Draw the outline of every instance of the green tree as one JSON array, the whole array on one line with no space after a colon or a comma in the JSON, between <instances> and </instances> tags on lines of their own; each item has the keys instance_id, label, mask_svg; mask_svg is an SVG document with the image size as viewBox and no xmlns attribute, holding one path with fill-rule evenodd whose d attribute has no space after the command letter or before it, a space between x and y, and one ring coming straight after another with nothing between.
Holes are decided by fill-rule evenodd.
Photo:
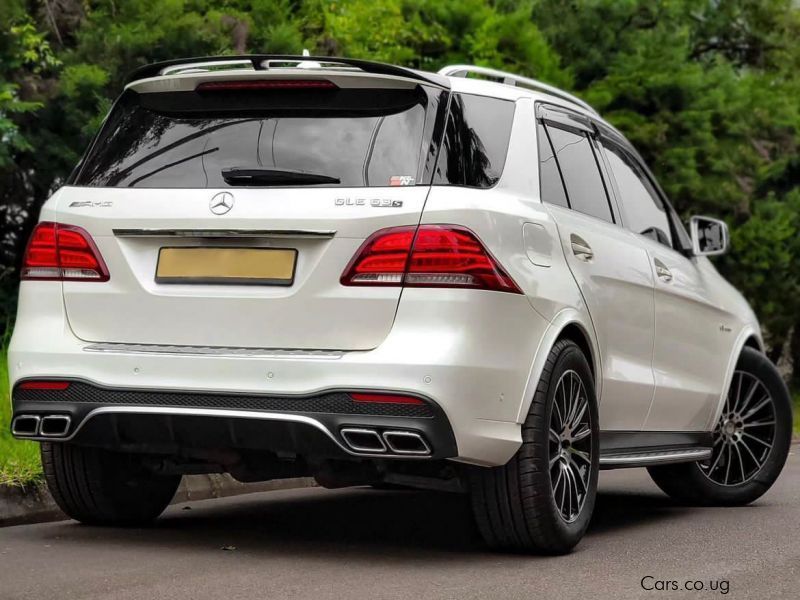
<instances>
[{"instance_id":1,"label":"green tree","mask_svg":"<svg viewBox=\"0 0 800 600\"><path fill-rule=\"evenodd\" d=\"M589 100L635 143L656 173L675 206L684 216L702 211L726 219L732 230L733 253L718 262L725 275L748 296L764 325L773 358L779 358L787 347L800 367L800 312L796 264L800 264L798 212L800 101L800 7L795 0L361 0L57 0L3 0L0 9L0 67L0 267L5 298L14 298L12 270L41 202L67 177L132 70L147 63L175 57L252 52L298 53L305 47L321 55L345 55L435 70L448 63L468 62L510 70L569 88Z\"/></svg>"}]
</instances>

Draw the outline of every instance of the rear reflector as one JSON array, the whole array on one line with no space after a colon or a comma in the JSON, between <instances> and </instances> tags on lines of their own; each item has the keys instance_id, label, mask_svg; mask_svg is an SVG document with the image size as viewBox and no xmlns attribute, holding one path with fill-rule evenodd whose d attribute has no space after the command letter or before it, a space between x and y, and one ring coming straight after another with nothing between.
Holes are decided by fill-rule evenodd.
<instances>
[{"instance_id":1,"label":"rear reflector","mask_svg":"<svg viewBox=\"0 0 800 600\"><path fill-rule=\"evenodd\" d=\"M463 227L451 225L423 225L418 227L408 226L380 230L366 240L346 269L340 281L344 285L467 288L521 293L520 289L484 246L473 232Z\"/></svg>"},{"instance_id":2,"label":"rear reflector","mask_svg":"<svg viewBox=\"0 0 800 600\"><path fill-rule=\"evenodd\" d=\"M19 384L19 389L26 390L56 390L61 391L65 390L69 387L70 383L65 381L26 381Z\"/></svg>"},{"instance_id":3,"label":"rear reflector","mask_svg":"<svg viewBox=\"0 0 800 600\"><path fill-rule=\"evenodd\" d=\"M109 281L109 274L105 264L91 236L83 229L76 226L50 222L40 222L33 231L26 250L21 271L21 279L26 280L96 281Z\"/></svg>"},{"instance_id":4,"label":"rear reflector","mask_svg":"<svg viewBox=\"0 0 800 600\"><path fill-rule=\"evenodd\" d=\"M258 90L297 89L339 89L333 82L326 80L237 80L235 81L214 81L201 83L194 89L199 92L210 91Z\"/></svg>"},{"instance_id":5,"label":"rear reflector","mask_svg":"<svg viewBox=\"0 0 800 600\"><path fill-rule=\"evenodd\" d=\"M358 393L349 393L350 397L356 402L361 403L380 403L397 404L420 405L424 405L423 401L416 397L393 394Z\"/></svg>"}]
</instances>

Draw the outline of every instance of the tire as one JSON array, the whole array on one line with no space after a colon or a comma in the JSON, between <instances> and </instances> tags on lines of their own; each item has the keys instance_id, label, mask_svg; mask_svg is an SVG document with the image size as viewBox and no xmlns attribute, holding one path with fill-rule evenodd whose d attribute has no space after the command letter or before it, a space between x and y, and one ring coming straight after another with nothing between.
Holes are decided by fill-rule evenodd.
<instances>
[{"instance_id":1,"label":"tire","mask_svg":"<svg viewBox=\"0 0 800 600\"><path fill-rule=\"evenodd\" d=\"M740 355L722 415L714 430L714 453L709 461L652 467L648 470L654 482L673 499L686 504L730 506L744 505L755 501L769 489L778 477L785 463L790 447L792 432L792 408L789 392L779 372L766 356L752 348L745 347Z\"/></svg>"},{"instance_id":2,"label":"tire","mask_svg":"<svg viewBox=\"0 0 800 600\"><path fill-rule=\"evenodd\" d=\"M488 545L493 548L544 554L565 554L576 546L585 533L594 508L598 476L599 446L597 405L592 374L586 358L578 346L570 340L560 340L551 350L522 430L522 445L512 459L503 467L485 468L475 467L470 470L470 492L474 516L479 530ZM561 391L568 381L576 387L579 380L584 393L578 387L576 405L584 407L571 419L567 419L582 438L574 440L575 445L563 446L559 436L550 437L551 419L559 419L566 401ZM565 503L567 491L567 468L576 489L574 510ZM584 486L581 499L579 484Z\"/></svg>"},{"instance_id":3,"label":"tire","mask_svg":"<svg viewBox=\"0 0 800 600\"><path fill-rule=\"evenodd\" d=\"M181 479L180 475L156 475L144 469L141 460L137 455L117 453L101 449L78 446L67 443L41 443L41 456L46 483L56 503L67 516L86 524L130 526L147 524L157 518L170 502L176 491Z\"/></svg>"}]
</instances>

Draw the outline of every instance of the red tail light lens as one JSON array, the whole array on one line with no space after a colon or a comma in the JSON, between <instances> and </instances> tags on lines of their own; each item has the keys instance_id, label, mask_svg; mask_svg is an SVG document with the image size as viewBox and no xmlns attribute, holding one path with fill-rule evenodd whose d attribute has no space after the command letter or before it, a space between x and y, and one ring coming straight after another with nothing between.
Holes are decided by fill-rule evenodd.
<instances>
[{"instance_id":1,"label":"red tail light lens","mask_svg":"<svg viewBox=\"0 0 800 600\"><path fill-rule=\"evenodd\" d=\"M444 287L467 288L521 293L520 289L483 245L473 232L463 227L448 225L423 225L417 228L413 226L384 229L377 232L367 239L348 266L340 280L343 285L426 287Z\"/></svg>"},{"instance_id":2,"label":"red tail light lens","mask_svg":"<svg viewBox=\"0 0 800 600\"><path fill-rule=\"evenodd\" d=\"M361 403L405 404L410 405L422 405L425 403L420 399L415 397L395 394L361 393L350 393L350 397L356 402Z\"/></svg>"},{"instance_id":3,"label":"red tail light lens","mask_svg":"<svg viewBox=\"0 0 800 600\"><path fill-rule=\"evenodd\" d=\"M54 390L61 391L65 390L69 387L70 383L65 381L27 381L19 384L19 389L24 390Z\"/></svg>"},{"instance_id":4,"label":"red tail light lens","mask_svg":"<svg viewBox=\"0 0 800 600\"><path fill-rule=\"evenodd\" d=\"M35 227L28 244L22 266L21 279L26 280L98 281L109 281L109 272L90 234L80 227L50 222L41 222Z\"/></svg>"},{"instance_id":5,"label":"red tail light lens","mask_svg":"<svg viewBox=\"0 0 800 600\"><path fill-rule=\"evenodd\" d=\"M201 83L194 89L199 92L210 91L260 90L293 89L323 89L330 90L339 88L333 82L326 80L238 80L236 81L214 81Z\"/></svg>"}]
</instances>

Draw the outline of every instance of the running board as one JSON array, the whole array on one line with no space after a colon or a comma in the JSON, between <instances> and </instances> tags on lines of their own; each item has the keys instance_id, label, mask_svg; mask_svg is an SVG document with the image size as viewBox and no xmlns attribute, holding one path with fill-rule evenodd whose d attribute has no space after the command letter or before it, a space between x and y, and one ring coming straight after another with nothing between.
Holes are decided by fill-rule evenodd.
<instances>
[{"instance_id":1,"label":"running board","mask_svg":"<svg viewBox=\"0 0 800 600\"><path fill-rule=\"evenodd\" d=\"M602 469L626 468L651 466L664 464L701 461L709 459L712 454L712 448L683 448L624 451L612 451L600 454L599 464Z\"/></svg>"}]
</instances>

